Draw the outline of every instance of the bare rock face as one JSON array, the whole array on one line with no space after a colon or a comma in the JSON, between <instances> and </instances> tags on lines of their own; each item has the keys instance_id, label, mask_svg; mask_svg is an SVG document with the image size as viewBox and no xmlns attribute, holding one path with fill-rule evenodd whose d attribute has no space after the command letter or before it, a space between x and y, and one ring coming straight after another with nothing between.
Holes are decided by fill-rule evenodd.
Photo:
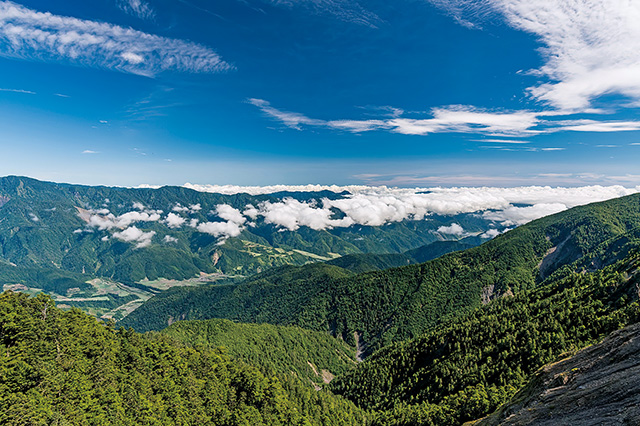
<instances>
[{"instance_id":1,"label":"bare rock face","mask_svg":"<svg viewBox=\"0 0 640 426\"><path fill-rule=\"evenodd\" d=\"M562 426L595 426L624 425L635 426L640 425L640 323L614 332L601 343L584 349L571 357L544 367L525 388L515 395L511 402L492 415L476 423L476 426L511 425Z\"/></svg>"}]
</instances>

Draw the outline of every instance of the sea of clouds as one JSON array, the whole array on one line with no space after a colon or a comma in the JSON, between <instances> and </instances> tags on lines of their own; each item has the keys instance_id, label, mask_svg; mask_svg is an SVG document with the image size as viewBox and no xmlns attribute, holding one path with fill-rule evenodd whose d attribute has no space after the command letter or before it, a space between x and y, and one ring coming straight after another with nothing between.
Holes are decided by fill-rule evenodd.
<instances>
[{"instance_id":1,"label":"sea of clouds","mask_svg":"<svg viewBox=\"0 0 640 426\"><path fill-rule=\"evenodd\" d=\"M144 232L134 225L141 222L157 222L165 224L170 231L189 226L199 232L213 235L222 244L229 238L239 236L246 227L255 227L259 219L282 230L295 231L303 227L319 230L349 227L354 225L377 226L408 220L423 221L433 214L448 216L469 213L476 213L504 228L509 228L580 205L611 199L640 192L640 187L628 188L621 186L587 186L574 188L539 186L504 188L491 187L417 188L398 188L361 186L283 185L253 187L184 184L185 187L202 192L219 193L229 195L243 193L254 195L272 194L283 191L296 192L330 191L345 195L336 199L322 198L309 201L302 201L289 197L247 205L240 209L223 203L209 212L210 221L202 221L192 216L200 213L202 208L199 204L184 206L178 203L166 214L160 210L153 210L134 202L132 211L116 216L106 208L90 211L86 230L110 231L112 238L135 243L138 249L150 245L155 235L154 231ZM441 228L437 232L461 237L468 234L457 222ZM501 233L496 229L490 229L481 236L491 238ZM175 237L163 239L165 243L177 242Z\"/></svg>"}]
</instances>

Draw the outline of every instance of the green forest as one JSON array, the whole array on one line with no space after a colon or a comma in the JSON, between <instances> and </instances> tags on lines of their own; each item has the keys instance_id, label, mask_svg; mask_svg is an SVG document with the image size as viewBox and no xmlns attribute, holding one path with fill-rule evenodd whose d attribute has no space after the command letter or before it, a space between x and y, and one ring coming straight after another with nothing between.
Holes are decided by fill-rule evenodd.
<instances>
[{"instance_id":1,"label":"green forest","mask_svg":"<svg viewBox=\"0 0 640 426\"><path fill-rule=\"evenodd\" d=\"M344 374L356 367L355 350L341 340L336 339L325 333L287 326L277 326L269 324L244 324L221 319L196 321L178 321L160 332L180 342L200 348L211 348L225 347L229 355L250 365L257 367L265 374L277 374L283 376L291 376L300 380L304 383L312 382L318 386L323 386L335 376Z\"/></svg>"},{"instance_id":2,"label":"green forest","mask_svg":"<svg viewBox=\"0 0 640 426\"><path fill-rule=\"evenodd\" d=\"M417 337L453 317L469 312L482 305L483 293L487 299L535 288L557 269L579 261L602 265L620 258L629 248L602 248L607 241L633 233L640 225L640 196L634 195L623 198L576 208L523 225L478 247L445 255L425 263L357 274L337 266L320 263L298 267L288 266L269 270L236 284L195 288L173 289L152 298L122 321L123 325L132 327L140 331L159 330L167 326L171 319L195 319L226 318L234 321L294 325L339 336L352 346L360 344L366 356L391 343ZM615 256L607 255L613 249ZM554 246L552 255L546 256Z\"/></svg>"},{"instance_id":3,"label":"green forest","mask_svg":"<svg viewBox=\"0 0 640 426\"><path fill-rule=\"evenodd\" d=\"M640 194L567 210L529 223L476 247L474 242L434 243L417 251L382 255L355 253L324 262L278 266L244 279L223 279L210 284L150 290L151 281L130 289L156 294L121 321L101 320L70 306L57 307L53 298L40 292L22 293L7 291L0 295L0 425L416 425L455 426L490 415L530 382L538 369L599 341L612 332L640 320ZM37 288L39 278L64 288L73 279L65 269L4 265L13 276L32 281L28 288ZM132 272L157 264L138 251L139 262L130 264ZM121 302L130 303L125 292Z\"/></svg>"},{"instance_id":4,"label":"green forest","mask_svg":"<svg viewBox=\"0 0 640 426\"><path fill-rule=\"evenodd\" d=\"M247 425L350 425L365 424L366 415L349 402L294 380L281 380L274 375L265 375L257 368L232 358L226 349L197 349L165 334L143 335L109 324L104 324L77 309L63 311L57 308L49 297L42 295L31 297L20 293L5 292L0 297L0 425Z\"/></svg>"},{"instance_id":5,"label":"green forest","mask_svg":"<svg viewBox=\"0 0 640 426\"><path fill-rule=\"evenodd\" d=\"M382 412L374 424L414 424L453 425L480 418L492 412L522 387L537 369L567 353L595 343L613 331L640 320L639 287L640 255L637 250L624 259L596 272L574 272L569 268L559 271L541 287L498 299L421 337L386 347L370 357L355 370L337 378L332 384L332 390L352 400L362 407Z\"/></svg>"}]
</instances>

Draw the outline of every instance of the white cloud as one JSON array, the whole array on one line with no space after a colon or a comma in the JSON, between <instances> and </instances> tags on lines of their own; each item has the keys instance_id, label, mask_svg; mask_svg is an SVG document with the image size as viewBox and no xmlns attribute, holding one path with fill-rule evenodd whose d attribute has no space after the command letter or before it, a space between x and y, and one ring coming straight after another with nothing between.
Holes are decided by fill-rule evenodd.
<instances>
[{"instance_id":1,"label":"white cloud","mask_svg":"<svg viewBox=\"0 0 640 426\"><path fill-rule=\"evenodd\" d=\"M149 4L141 0L116 0L116 4L120 9L129 14L137 17L141 19L153 19L155 16L155 12L149 5Z\"/></svg>"},{"instance_id":2,"label":"white cloud","mask_svg":"<svg viewBox=\"0 0 640 426\"><path fill-rule=\"evenodd\" d=\"M34 213L30 213L29 215L32 221L37 222L41 221L40 220Z\"/></svg>"},{"instance_id":3,"label":"white cloud","mask_svg":"<svg viewBox=\"0 0 640 426\"><path fill-rule=\"evenodd\" d=\"M562 130L582 132L609 132L632 131L636 131L640 130L640 121L609 121L583 120L574 120L576 121L563 122L563 126L559 128Z\"/></svg>"},{"instance_id":4,"label":"white cloud","mask_svg":"<svg viewBox=\"0 0 640 426\"><path fill-rule=\"evenodd\" d=\"M241 225L245 223L246 219L240 211L227 204L221 204L216 207L216 214L221 218L227 221L235 223Z\"/></svg>"},{"instance_id":5,"label":"white cloud","mask_svg":"<svg viewBox=\"0 0 640 426\"><path fill-rule=\"evenodd\" d=\"M254 227L255 220L274 225L282 230L295 231L302 227L318 230L349 227L353 225L378 226L409 220L426 220L433 214L448 216L467 213L482 212L484 219L498 222L503 226L517 226L538 218L580 205L619 197L640 192L640 186L631 189L620 186L589 186L572 188L540 186L506 188L488 187L451 187L404 188L360 186L324 186L316 185L256 187L205 186L198 188L207 192L244 193L265 194L283 191L303 191L312 192L327 190L348 194L343 197L331 200L326 198L304 202L292 198L263 202L257 205L246 205L242 211L226 204L219 204L212 212L225 221L200 223L196 218L187 219L171 211L161 222L170 228L187 226L220 238L220 244L228 238L238 236L246 226ZM153 222L161 220L161 211L154 210L132 211L116 217L106 209L90 211L86 232L96 229L101 230L123 230L138 222ZM464 231L458 223L439 228L439 232L455 235L464 235ZM638 175L615 177L621 181L638 182ZM492 238L495 233L487 231L482 238ZM192 211L187 207L177 205L178 209ZM579 179L589 178L588 174L582 174ZM251 218L253 222L247 224L247 218Z\"/></svg>"},{"instance_id":6,"label":"white cloud","mask_svg":"<svg viewBox=\"0 0 640 426\"><path fill-rule=\"evenodd\" d=\"M531 141L522 140L518 140L498 139L480 139L474 141L478 142L489 143L511 144L529 144L530 142Z\"/></svg>"},{"instance_id":7,"label":"white cloud","mask_svg":"<svg viewBox=\"0 0 640 426\"><path fill-rule=\"evenodd\" d=\"M311 119L299 113L283 111L277 109L271 106L269 102L261 99L250 98L247 102L259 108L262 112L271 117L282 122L286 126L294 129L301 130L300 125L305 124L303 125L321 126L326 125L326 122L322 120Z\"/></svg>"},{"instance_id":8,"label":"white cloud","mask_svg":"<svg viewBox=\"0 0 640 426\"><path fill-rule=\"evenodd\" d=\"M359 185L345 186L309 184L311 185L279 185L257 186L221 185L214 185L185 183L183 187L200 192L204 192L231 195L242 193L253 195L259 195L270 194L278 192L307 192L330 191L338 193L345 191L352 192L356 192L359 190L366 190L370 188L369 186ZM140 187L152 187L147 184ZM173 209L179 208L183 208L178 206Z\"/></svg>"},{"instance_id":9,"label":"white cloud","mask_svg":"<svg viewBox=\"0 0 640 426\"><path fill-rule=\"evenodd\" d=\"M341 187L351 193L347 197L334 200L324 199L319 202L302 202L288 197L278 202L264 202L256 206L247 206L242 214L254 220L261 216L266 223L273 224L283 229L294 231L304 226L317 230L355 225L378 226L405 220L423 220L432 214L449 215L477 212L485 212L485 219L498 221L505 226L519 225L535 219L579 205L610 199L638 192L638 188L628 189L621 186L593 186L574 188L533 187L499 188L484 187L476 188L412 188L408 189L380 187ZM240 220L240 212L233 208L233 213L225 216L226 220ZM342 213L340 220L334 214L334 208ZM517 203L531 206L525 207L515 207ZM458 230L450 227L445 227L449 231Z\"/></svg>"},{"instance_id":10,"label":"white cloud","mask_svg":"<svg viewBox=\"0 0 640 426\"><path fill-rule=\"evenodd\" d=\"M438 133L455 133L514 138L540 135L565 131L588 132L607 132L640 131L640 121L595 120L591 119L571 120L557 120L549 119L555 116L571 114L551 111L533 111L529 110L511 111L483 109L467 105L454 105L431 109L430 118L409 118L396 115L390 118L361 120L345 119L327 121L311 118L299 113L278 110L265 100L251 99L250 103L256 106L268 116L280 122L287 127L298 130L303 130L303 126L324 128L359 133L370 131L384 131L398 134L423 136ZM480 142L507 144L529 144L531 141L512 139L476 139L475 141ZM526 150L537 151L537 148L527 148Z\"/></svg>"},{"instance_id":11,"label":"white cloud","mask_svg":"<svg viewBox=\"0 0 640 426\"><path fill-rule=\"evenodd\" d=\"M24 59L50 61L62 61L78 65L95 67L150 76L169 70L198 73L212 73L230 70L234 68L225 62L210 48L190 42L166 38L111 24L56 15L35 11L9 1L0 1L0 56Z\"/></svg>"},{"instance_id":12,"label":"white cloud","mask_svg":"<svg viewBox=\"0 0 640 426\"><path fill-rule=\"evenodd\" d=\"M0 92L10 92L14 93L25 94L36 95L37 93L32 91L19 89L14 89L0 88Z\"/></svg>"},{"instance_id":13,"label":"white cloud","mask_svg":"<svg viewBox=\"0 0 640 426\"><path fill-rule=\"evenodd\" d=\"M169 235L166 235L163 239L164 242L167 243L175 243L179 241L178 239Z\"/></svg>"},{"instance_id":14,"label":"white cloud","mask_svg":"<svg viewBox=\"0 0 640 426\"><path fill-rule=\"evenodd\" d=\"M178 212L188 212L190 208L182 206L181 204L176 204L178 205L174 206L172 210ZM156 189L158 188L153 188Z\"/></svg>"},{"instance_id":15,"label":"white cloud","mask_svg":"<svg viewBox=\"0 0 640 426\"><path fill-rule=\"evenodd\" d=\"M144 57L138 54L131 52L125 52L121 54L122 59L133 65L138 65L143 63L144 61Z\"/></svg>"},{"instance_id":16,"label":"white cloud","mask_svg":"<svg viewBox=\"0 0 640 426\"><path fill-rule=\"evenodd\" d=\"M207 222L198 224L196 229L200 232L204 233L209 234L215 237L220 237L224 240L231 237L235 237L239 235L242 231L242 227L236 223L230 222Z\"/></svg>"},{"instance_id":17,"label":"white cloud","mask_svg":"<svg viewBox=\"0 0 640 426\"><path fill-rule=\"evenodd\" d=\"M102 210L92 211L88 221L88 228L96 228L99 230L109 230L115 228L123 229L128 227L132 224L138 222L152 222L160 220L161 217L159 213L155 211L146 211L142 212L136 211L129 212L116 217L106 209L100 209Z\"/></svg>"},{"instance_id":18,"label":"white cloud","mask_svg":"<svg viewBox=\"0 0 640 426\"><path fill-rule=\"evenodd\" d=\"M183 217L179 216L174 213L169 213L166 218L164 222L166 223L168 227L173 228L178 228L182 226L186 221Z\"/></svg>"},{"instance_id":19,"label":"white cloud","mask_svg":"<svg viewBox=\"0 0 640 426\"><path fill-rule=\"evenodd\" d=\"M394 128L387 121L381 120L335 120L324 123L323 121L320 125L325 125L328 127L340 130L345 130L354 133L359 133L376 130Z\"/></svg>"},{"instance_id":20,"label":"white cloud","mask_svg":"<svg viewBox=\"0 0 640 426\"><path fill-rule=\"evenodd\" d=\"M336 129L359 133L366 131L382 130L409 135L425 135L433 133L462 133L483 134L495 136L517 136L538 134L542 130L534 130L541 122L538 117L539 113L528 111L502 111L486 110L470 106L456 105L431 109L432 117L423 119L405 118L395 115L390 118L375 120L338 120L328 121L310 118L300 113L284 111L275 108L267 101L259 99L249 99L249 103L257 107L264 113L272 118L282 122L285 126L302 131L302 125Z\"/></svg>"},{"instance_id":21,"label":"white cloud","mask_svg":"<svg viewBox=\"0 0 640 426\"><path fill-rule=\"evenodd\" d=\"M617 94L625 96L636 102L640 100L640 57L637 53L640 49L640 4L636 1L604 0L533 1L527 0L484 0L480 1L460 0L430 0L435 4L450 12L459 22L468 23L492 16L502 15L512 27L534 34L545 47L540 50L546 63L534 73L546 77L549 81L528 89L535 98L561 110L578 111L589 110L594 99L606 94Z\"/></svg>"},{"instance_id":22,"label":"white cloud","mask_svg":"<svg viewBox=\"0 0 640 426\"><path fill-rule=\"evenodd\" d=\"M333 215L328 200L324 200L325 205L321 207L312 202L308 203L302 202L291 198L287 198L279 202L275 203L267 202L261 204L259 210L259 215L264 217L266 223L273 224L292 231L296 230L301 226L306 226L315 230L320 230L335 227L347 227L355 223L351 218L337 219L330 219Z\"/></svg>"},{"instance_id":23,"label":"white cloud","mask_svg":"<svg viewBox=\"0 0 640 426\"><path fill-rule=\"evenodd\" d=\"M191 205L189 206L189 210L193 213L200 211L202 208L200 204L199 203L197 204Z\"/></svg>"},{"instance_id":24,"label":"white cloud","mask_svg":"<svg viewBox=\"0 0 640 426\"><path fill-rule=\"evenodd\" d=\"M146 247L150 245L153 237L156 233L155 231L144 232L136 227L132 226L120 232L113 233L113 237L121 240L127 242L136 242L136 248L141 248Z\"/></svg>"},{"instance_id":25,"label":"white cloud","mask_svg":"<svg viewBox=\"0 0 640 426\"><path fill-rule=\"evenodd\" d=\"M99 153L98 151L88 150L84 150L82 153L82 154L89 155L93 154L97 154Z\"/></svg>"},{"instance_id":26,"label":"white cloud","mask_svg":"<svg viewBox=\"0 0 640 426\"><path fill-rule=\"evenodd\" d=\"M437 233L438 232L442 234L445 234L457 236L462 236L466 234L465 231L462 226L457 223L453 223L449 226L442 226L437 229Z\"/></svg>"},{"instance_id":27,"label":"white cloud","mask_svg":"<svg viewBox=\"0 0 640 426\"><path fill-rule=\"evenodd\" d=\"M485 212L482 216L486 219L500 222L502 225L507 226L521 225L536 219L563 211L567 209L567 205L560 203L542 203L531 206L525 207L518 207L512 206L500 211L493 211Z\"/></svg>"},{"instance_id":28,"label":"white cloud","mask_svg":"<svg viewBox=\"0 0 640 426\"><path fill-rule=\"evenodd\" d=\"M132 207L135 209L140 210L142 211L146 209L146 208L143 203L137 202L133 202Z\"/></svg>"},{"instance_id":29,"label":"white cloud","mask_svg":"<svg viewBox=\"0 0 640 426\"><path fill-rule=\"evenodd\" d=\"M481 237L479 238L488 239L492 239L496 237L502 233L507 231L504 231L502 232L497 229L493 228L488 230L479 236Z\"/></svg>"},{"instance_id":30,"label":"white cloud","mask_svg":"<svg viewBox=\"0 0 640 426\"><path fill-rule=\"evenodd\" d=\"M537 113L528 111L505 112L484 110L468 106L451 106L432 109L433 118L427 119L416 119L398 118L390 120L389 124L393 126L392 131L397 133L415 135L422 135L433 133L453 132L458 133L480 133L492 135L522 135L539 133L531 129L539 124Z\"/></svg>"},{"instance_id":31,"label":"white cloud","mask_svg":"<svg viewBox=\"0 0 640 426\"><path fill-rule=\"evenodd\" d=\"M243 215L248 217L254 220L258 218L259 213L258 209L254 206L250 204L246 206L245 205L245 210L243 211Z\"/></svg>"}]
</instances>

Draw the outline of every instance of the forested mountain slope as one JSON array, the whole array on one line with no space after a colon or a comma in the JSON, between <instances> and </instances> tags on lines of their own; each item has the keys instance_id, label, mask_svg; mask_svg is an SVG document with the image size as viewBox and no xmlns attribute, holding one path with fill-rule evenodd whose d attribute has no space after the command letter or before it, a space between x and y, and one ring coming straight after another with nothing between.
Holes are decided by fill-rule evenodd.
<instances>
[{"instance_id":1,"label":"forested mountain slope","mask_svg":"<svg viewBox=\"0 0 640 426\"><path fill-rule=\"evenodd\" d=\"M287 267L261 274L235 285L175 291L156 296L124 320L123 324L140 330L159 329L176 319L226 318L244 322L265 322L298 326L321 331L328 331L353 345L358 342L365 355L391 343L419 336L452 317L467 312L496 297L534 288L546 277L562 266L581 260L597 266L599 247L605 242L624 235L640 225L640 195L633 195L609 201L579 207L523 225L478 247L446 255L426 263L354 275L345 270L327 265L312 265L301 267Z\"/></svg>"},{"instance_id":2,"label":"forested mountain slope","mask_svg":"<svg viewBox=\"0 0 640 426\"><path fill-rule=\"evenodd\" d=\"M0 424L5 425L141 425L305 425L352 425L365 424L366 416L349 402L324 391L315 391L313 387L263 374L255 368L233 359L222 350L195 349L184 345L165 335L142 335L122 329L118 331L77 310L63 311L55 307L51 298L41 295L31 298L24 294L7 292L0 295Z\"/></svg>"},{"instance_id":3,"label":"forested mountain slope","mask_svg":"<svg viewBox=\"0 0 640 426\"><path fill-rule=\"evenodd\" d=\"M607 258L612 261L621 253L627 253L623 259L601 269L590 272L576 264L558 271L537 289L521 291L513 296L503 297L464 316L455 319L423 336L386 347L368 358L353 371L336 379L332 384L332 389L364 407L386 413L380 414L375 424L416 424L453 425L489 414L521 388L538 368L557 359L562 353L578 349L595 342L616 329L640 321L639 289L640 285L640 233L636 232L603 243L602 253L611 253Z\"/></svg>"},{"instance_id":4,"label":"forested mountain slope","mask_svg":"<svg viewBox=\"0 0 640 426\"><path fill-rule=\"evenodd\" d=\"M278 326L267 324L243 324L221 319L199 321L180 321L162 331L163 334L170 336L174 339L196 347L214 348L225 347L234 359L238 359L258 368L266 375L294 376L306 384L313 383L319 388L330 382L334 376L344 374L356 366L355 351L341 340L335 338L326 333L307 330L296 327Z\"/></svg>"},{"instance_id":5,"label":"forested mountain slope","mask_svg":"<svg viewBox=\"0 0 640 426\"><path fill-rule=\"evenodd\" d=\"M473 425L479 426L521 426L534 424L538 426L570 425L577 426L597 426L632 425L639 423L640 415L640 324L635 324L613 333L600 343L587 348L568 358L546 366L537 373L527 386L495 414Z\"/></svg>"},{"instance_id":6,"label":"forested mountain slope","mask_svg":"<svg viewBox=\"0 0 640 426\"><path fill-rule=\"evenodd\" d=\"M430 216L428 220L406 220L381 226L350 226L342 228L279 227L256 212L261 205L282 206L283 200L302 209L322 200L343 199L348 195L327 191L304 193L278 193L254 196L247 194L225 195L199 192L181 187L165 187L157 189L140 189L84 186L43 182L28 178L10 176L0 178L0 287L34 294L43 290L64 306L77 306L97 316L120 319L153 295L175 286L197 286L237 276L248 276L272 267L330 260L342 255L364 253L399 253L445 238L435 230L454 221L463 225L469 232L481 233L492 222L477 215Z\"/></svg>"}]
</instances>

